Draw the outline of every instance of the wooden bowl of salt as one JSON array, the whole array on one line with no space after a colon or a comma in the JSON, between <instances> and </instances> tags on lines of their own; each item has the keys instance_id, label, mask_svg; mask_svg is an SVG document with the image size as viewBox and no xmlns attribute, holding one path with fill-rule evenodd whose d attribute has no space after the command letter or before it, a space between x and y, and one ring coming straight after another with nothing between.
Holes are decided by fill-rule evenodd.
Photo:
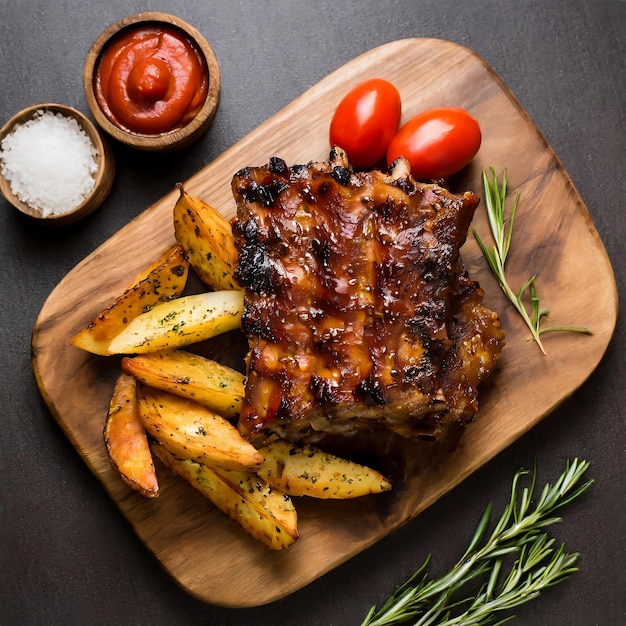
<instances>
[{"instance_id":1,"label":"wooden bowl of salt","mask_svg":"<svg viewBox=\"0 0 626 626\"><path fill-rule=\"evenodd\" d=\"M31 219L51 225L65 225L83 218L97 209L108 195L113 183L115 168L114 156L109 145L92 122L81 112L69 106L46 103L25 108L8 120L0 130L0 190L9 203Z\"/></svg>"}]
</instances>

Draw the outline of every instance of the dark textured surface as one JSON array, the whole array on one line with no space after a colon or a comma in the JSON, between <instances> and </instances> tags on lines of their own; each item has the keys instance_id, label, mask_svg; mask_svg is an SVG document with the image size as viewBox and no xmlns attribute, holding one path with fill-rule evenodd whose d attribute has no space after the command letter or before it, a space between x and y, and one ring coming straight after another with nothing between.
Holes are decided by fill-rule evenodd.
<instances>
[{"instance_id":1,"label":"dark textured surface","mask_svg":"<svg viewBox=\"0 0 626 626\"><path fill-rule=\"evenodd\" d=\"M0 349L4 384L0 397L0 601L3 624L299 624L332 625L359 624L372 602L381 602L432 552L431 571L440 573L460 556L486 503L492 499L498 512L507 500L511 476L518 467L538 463L540 482L556 478L568 458L578 456L592 461L593 489L565 514L565 521L553 530L571 551L581 551L580 573L518 611L517 625L610 625L626 623L625 568L626 511L623 460L626 454L625 369L626 332L621 321L603 362L585 385L545 421L413 521L377 545L294 595L268 606L243 610L220 609L195 601L171 581L144 547L55 423L39 395L30 369L30 334L41 305L63 275L124 224L331 71L377 45L405 37L437 37L463 44L483 57L512 90L559 156L587 205L612 260L620 293L624 286L625 108L626 2L620 0L515 2L511 0L345 2L164 2L64 0L57 2L0 0L0 123L28 104L57 101L87 111L82 89L82 64L92 42L105 27L118 18L142 10L167 10L195 24L212 43L221 65L223 90L220 109L210 133L188 151L172 157L139 155L116 146L118 172L114 188L102 209L77 226L49 232L34 228L5 202L0 200L1 299Z\"/></svg>"}]
</instances>

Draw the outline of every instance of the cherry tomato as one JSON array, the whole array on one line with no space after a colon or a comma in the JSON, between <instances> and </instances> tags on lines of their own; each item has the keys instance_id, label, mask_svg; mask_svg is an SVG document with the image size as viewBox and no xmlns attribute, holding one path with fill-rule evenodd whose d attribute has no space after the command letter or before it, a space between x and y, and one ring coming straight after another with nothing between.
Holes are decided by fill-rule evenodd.
<instances>
[{"instance_id":1,"label":"cherry tomato","mask_svg":"<svg viewBox=\"0 0 626 626\"><path fill-rule=\"evenodd\" d=\"M356 168L369 168L384 160L389 144L398 130L401 116L401 97L396 87L385 79L374 78L365 81L353 88L340 102L333 116L330 127L330 146L339 146L345 151L351 164Z\"/></svg>"},{"instance_id":2,"label":"cherry tomato","mask_svg":"<svg viewBox=\"0 0 626 626\"><path fill-rule=\"evenodd\" d=\"M418 180L446 178L461 169L476 155L481 143L481 132L478 123L463 108L439 108L428 110L418 114L403 125L390 143L387 153L388 166L399 157L404 155L410 163L412 176Z\"/></svg>"}]
</instances>

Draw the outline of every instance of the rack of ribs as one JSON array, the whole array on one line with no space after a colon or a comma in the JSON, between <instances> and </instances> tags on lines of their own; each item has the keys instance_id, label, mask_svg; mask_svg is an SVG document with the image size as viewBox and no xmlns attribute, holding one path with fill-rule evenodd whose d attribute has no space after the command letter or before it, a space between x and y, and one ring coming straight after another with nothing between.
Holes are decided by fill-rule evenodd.
<instances>
[{"instance_id":1,"label":"rack of ribs","mask_svg":"<svg viewBox=\"0 0 626 626\"><path fill-rule=\"evenodd\" d=\"M278 438L294 441L318 442L328 434L350 435L360 431L387 430L406 438L437 439L445 434L447 426L471 422L477 410L478 386L493 370L505 340L497 315L483 306L483 290L470 278L459 254L479 199L472 191L456 195L439 185L415 182L404 159L398 159L388 171L353 171L342 149L333 148L328 161L290 167L282 160L274 157L263 167L247 167L234 174L231 187L238 209L232 228L240 255L236 278L245 291L245 309L242 326L250 344L246 359L246 393L238 429L252 442L260 444Z\"/></svg>"}]
</instances>

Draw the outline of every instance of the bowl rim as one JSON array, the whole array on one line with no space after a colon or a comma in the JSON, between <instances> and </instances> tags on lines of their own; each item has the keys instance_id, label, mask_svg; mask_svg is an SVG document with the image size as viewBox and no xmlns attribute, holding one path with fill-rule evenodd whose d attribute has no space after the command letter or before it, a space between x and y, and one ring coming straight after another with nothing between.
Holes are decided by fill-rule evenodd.
<instances>
[{"instance_id":1,"label":"bowl rim","mask_svg":"<svg viewBox=\"0 0 626 626\"><path fill-rule=\"evenodd\" d=\"M21 125L34 118L38 111L59 113L75 119L86 133L96 148L98 169L95 178L93 187L81 203L69 211L44 217L40 212L21 200L12 192L10 182L0 173L0 191L9 203L25 215L38 221L66 223L87 215L96 210L109 193L113 182L114 161L112 152L105 139L98 130L97 126L81 111L69 105L49 102L24 107L8 119L0 129L0 142L8 135ZM93 200L99 195L99 203Z\"/></svg>"},{"instance_id":2,"label":"bowl rim","mask_svg":"<svg viewBox=\"0 0 626 626\"><path fill-rule=\"evenodd\" d=\"M87 54L83 74L83 85L88 106L97 124L108 134L115 139L132 147L147 150L161 150L185 146L199 137L212 122L219 105L221 85L221 74L218 61L212 46L198 29L183 19L168 13L156 11L146 11L126 16L105 28L95 40ZM96 69L102 53L107 44L122 31L143 23L162 24L176 27L191 38L204 58L209 78L208 91L203 105L190 122L181 128L157 134L145 134L124 130L110 121L104 114L97 102L93 84Z\"/></svg>"}]
</instances>

